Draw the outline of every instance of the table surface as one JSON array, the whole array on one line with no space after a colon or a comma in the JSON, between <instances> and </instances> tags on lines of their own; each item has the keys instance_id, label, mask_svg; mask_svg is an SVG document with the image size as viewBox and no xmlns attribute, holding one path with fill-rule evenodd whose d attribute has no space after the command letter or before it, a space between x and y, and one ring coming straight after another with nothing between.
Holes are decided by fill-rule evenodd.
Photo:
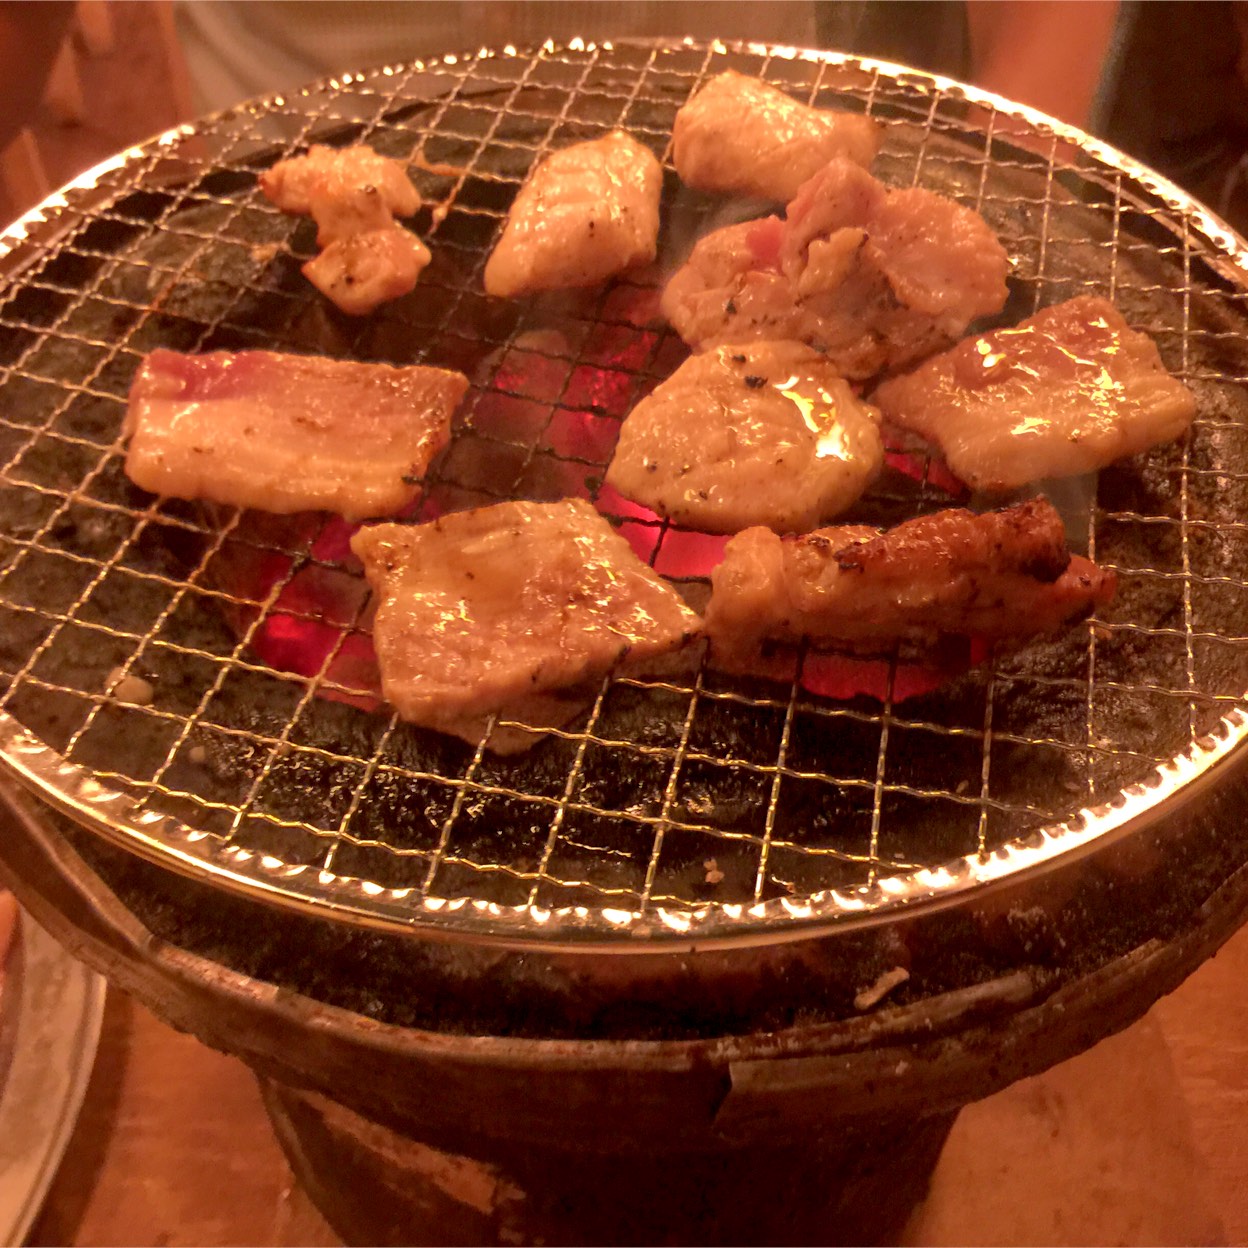
<instances>
[{"instance_id":1,"label":"table surface","mask_svg":"<svg viewBox=\"0 0 1248 1248\"><path fill-rule=\"evenodd\" d=\"M1243 1244L1248 1240L1248 997L1248 928L1136 1025L1067 1063L964 1109L935 1173L931 1193L907 1230L908 1244ZM269 1127L255 1082L245 1065L170 1029L125 996L111 993L95 1072L78 1127L30 1242L42 1245L331 1245L339 1242L295 1182Z\"/></svg>"}]
</instances>

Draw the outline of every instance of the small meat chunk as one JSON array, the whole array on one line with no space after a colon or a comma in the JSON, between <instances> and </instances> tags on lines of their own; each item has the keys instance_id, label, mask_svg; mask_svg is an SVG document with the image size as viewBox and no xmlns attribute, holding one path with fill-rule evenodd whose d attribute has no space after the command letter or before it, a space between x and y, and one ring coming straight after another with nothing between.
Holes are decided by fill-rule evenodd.
<instances>
[{"instance_id":1,"label":"small meat chunk","mask_svg":"<svg viewBox=\"0 0 1248 1248\"><path fill-rule=\"evenodd\" d=\"M516 196L501 236L485 266L484 283L487 293L508 298L543 290L594 286L630 268L651 262L656 256L662 169L652 152L626 133L614 130L603 138L566 147L545 158Z\"/></svg>"},{"instance_id":2,"label":"small meat chunk","mask_svg":"<svg viewBox=\"0 0 1248 1248\"><path fill-rule=\"evenodd\" d=\"M735 532L753 525L765 525L779 532L805 531L851 507L882 466L883 450L874 409L861 402L820 353L793 342L758 342L715 349L688 359L624 420L606 481L622 494L685 526L712 532Z\"/></svg>"},{"instance_id":3,"label":"small meat chunk","mask_svg":"<svg viewBox=\"0 0 1248 1248\"><path fill-rule=\"evenodd\" d=\"M415 235L397 226L391 226L340 239L332 243L302 267L303 275L341 310L351 315L367 315L382 303L401 297L413 289L421 272L430 263L431 253Z\"/></svg>"},{"instance_id":4,"label":"small meat chunk","mask_svg":"<svg viewBox=\"0 0 1248 1248\"><path fill-rule=\"evenodd\" d=\"M914 432L941 450L952 472L976 490L1007 492L1038 480L1093 472L1119 459L1179 438L1195 418L1195 396L1164 368L1155 344L1146 334L1131 330L1118 310L1104 298L1083 296L1046 308L1015 326L970 338L910 373L881 384L875 397L888 421Z\"/></svg>"},{"instance_id":5,"label":"small meat chunk","mask_svg":"<svg viewBox=\"0 0 1248 1248\"><path fill-rule=\"evenodd\" d=\"M700 621L670 586L639 560L623 537L584 499L547 504L512 502L449 515L419 526L384 524L362 529L351 540L379 602L373 631L385 697L405 720L478 742L495 712L507 718L533 699L551 699L597 680L623 662L630 666L677 651L701 632Z\"/></svg>"},{"instance_id":6,"label":"small meat chunk","mask_svg":"<svg viewBox=\"0 0 1248 1248\"><path fill-rule=\"evenodd\" d=\"M943 637L974 637L993 641L1047 634L1113 599L1115 575L1068 551L1061 517L1047 500L1037 499L1004 510L978 515L957 508L910 520L886 532L863 526L832 527L784 541L764 528L751 528L729 541L722 563L713 571L706 625L716 663L734 670L752 670L765 642L801 643L860 652L887 651L899 643L931 645Z\"/></svg>"},{"instance_id":7,"label":"small meat chunk","mask_svg":"<svg viewBox=\"0 0 1248 1248\"><path fill-rule=\"evenodd\" d=\"M351 315L366 315L382 303L409 293L431 257L423 242L396 222L395 215L411 215L420 208L421 199L400 165L363 145L339 150L314 144L306 155L283 160L261 175L260 184L265 196L285 213L311 215L317 224L320 254L303 266L302 273L341 310Z\"/></svg>"},{"instance_id":8,"label":"small meat chunk","mask_svg":"<svg viewBox=\"0 0 1248 1248\"><path fill-rule=\"evenodd\" d=\"M866 167L873 161L879 146L879 127L873 120L858 114L818 109L797 102L777 87L728 69L705 84L677 113L673 127L673 162L684 184L699 190L744 194L786 203L793 199L801 185L837 156Z\"/></svg>"},{"instance_id":9,"label":"small meat chunk","mask_svg":"<svg viewBox=\"0 0 1248 1248\"><path fill-rule=\"evenodd\" d=\"M857 380L906 367L953 342L972 320L1001 311L1007 296L1008 257L989 227L977 214L947 198L923 189L891 190L854 163L838 157L802 186L783 218L773 217L726 227L702 238L664 289L660 309L685 342L697 350L724 343L779 337L792 338L822 350L845 376Z\"/></svg>"},{"instance_id":10,"label":"small meat chunk","mask_svg":"<svg viewBox=\"0 0 1248 1248\"><path fill-rule=\"evenodd\" d=\"M341 210L349 218L383 209L392 216L411 216L419 209L422 200L399 163L363 145L340 149L314 144L306 154L283 160L261 174L259 180L262 192L279 210L292 215L313 215L326 236L319 240L322 245L362 229L335 223L335 212Z\"/></svg>"},{"instance_id":11,"label":"small meat chunk","mask_svg":"<svg viewBox=\"0 0 1248 1248\"><path fill-rule=\"evenodd\" d=\"M124 469L133 482L152 493L192 500L199 499L282 514L307 510L332 511L351 520L395 514L414 501L428 464L449 439L451 415L469 384L463 374L430 367L396 367L259 351L217 352L194 357L159 348L144 359L132 384L123 432L130 438Z\"/></svg>"}]
</instances>

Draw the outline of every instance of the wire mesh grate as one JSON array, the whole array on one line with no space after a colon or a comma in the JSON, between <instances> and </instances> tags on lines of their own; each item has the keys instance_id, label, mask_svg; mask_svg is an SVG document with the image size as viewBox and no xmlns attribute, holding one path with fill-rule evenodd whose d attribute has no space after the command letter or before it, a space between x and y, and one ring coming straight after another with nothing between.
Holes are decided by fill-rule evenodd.
<instances>
[{"instance_id":1,"label":"wire mesh grate","mask_svg":"<svg viewBox=\"0 0 1248 1248\"><path fill-rule=\"evenodd\" d=\"M898 69L823 53L687 42L555 47L453 58L351 76L221 114L135 150L0 239L0 596L0 710L9 726L5 761L59 803L143 853L235 886L368 922L443 924L466 933L549 934L551 917L582 936L716 923L747 934L809 917L847 919L978 880L975 863L1033 864L1038 833L1049 848L1093 834L1099 815L1214 734L1233 735L1248 682L1248 558L1248 309L1232 235L1145 171L1003 102ZM524 755L504 757L403 724L379 702L365 587L341 520L271 516L147 498L124 477L119 431L130 379L147 350L274 349L459 368L471 379L450 446L429 470L415 519L510 498L590 497L649 563L699 607L724 540L665 523L602 485L620 420L686 353L656 312L663 276L701 232L759 208L683 191L669 165L671 119L696 85L727 67L764 78L813 103L869 112L885 125L877 173L894 185L928 185L978 209L1003 238L1014 264L1006 321L1073 294L1104 293L1156 340L1168 366L1197 392L1200 414L1186 442L1051 490L1079 546L1119 574L1120 597L1106 613L1062 635L952 672L901 654L872 660L806 655L800 678L787 686L703 670L687 679L608 677L583 716ZM549 150L625 127L667 163L659 264L600 289L516 302L486 298L480 274L515 190ZM415 225L435 256L415 294L355 321L324 305L298 272L315 247L311 225L279 215L258 192L257 174L311 142L363 142L407 162L425 203ZM966 500L939 466L896 446L862 516L884 524Z\"/></svg>"}]
</instances>

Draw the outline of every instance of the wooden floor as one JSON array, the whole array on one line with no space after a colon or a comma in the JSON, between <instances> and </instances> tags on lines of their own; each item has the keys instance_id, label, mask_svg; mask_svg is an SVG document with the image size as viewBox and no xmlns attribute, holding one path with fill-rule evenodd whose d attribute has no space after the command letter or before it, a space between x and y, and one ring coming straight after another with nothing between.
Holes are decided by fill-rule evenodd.
<instances>
[{"instance_id":1,"label":"wooden floor","mask_svg":"<svg viewBox=\"0 0 1248 1248\"><path fill-rule=\"evenodd\" d=\"M908 1244L1242 1244L1248 1242L1248 935L1246 930L1136 1026L1040 1077L1020 1083L963 1111L935 1175L931 1194L905 1236ZM141 1008L115 993L110 1000L99 1058L82 1117L31 1242L42 1245L329 1245L339 1242L297 1186L268 1126L255 1083L245 1066L163 1026Z\"/></svg>"},{"instance_id":2,"label":"wooden floor","mask_svg":"<svg viewBox=\"0 0 1248 1248\"><path fill-rule=\"evenodd\" d=\"M263 1111L256 1083L244 1065L168 1028L125 996L110 992L97 1062L77 1129L29 1242L44 1245L327 1245L339 1242L295 1185Z\"/></svg>"}]
</instances>

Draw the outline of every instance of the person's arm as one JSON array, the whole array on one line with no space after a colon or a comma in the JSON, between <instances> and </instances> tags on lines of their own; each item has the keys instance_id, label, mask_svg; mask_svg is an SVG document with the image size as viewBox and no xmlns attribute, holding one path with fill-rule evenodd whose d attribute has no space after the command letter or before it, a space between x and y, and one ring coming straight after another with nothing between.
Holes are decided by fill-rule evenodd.
<instances>
[{"instance_id":1,"label":"person's arm","mask_svg":"<svg viewBox=\"0 0 1248 1248\"><path fill-rule=\"evenodd\" d=\"M1076 126L1086 126L1119 8L1118 0L966 0L973 82L982 88L1033 107Z\"/></svg>"},{"instance_id":2,"label":"person's arm","mask_svg":"<svg viewBox=\"0 0 1248 1248\"><path fill-rule=\"evenodd\" d=\"M29 121L38 106L58 51L68 31L74 15L73 0L0 0L0 151L5 148Z\"/></svg>"}]
</instances>

